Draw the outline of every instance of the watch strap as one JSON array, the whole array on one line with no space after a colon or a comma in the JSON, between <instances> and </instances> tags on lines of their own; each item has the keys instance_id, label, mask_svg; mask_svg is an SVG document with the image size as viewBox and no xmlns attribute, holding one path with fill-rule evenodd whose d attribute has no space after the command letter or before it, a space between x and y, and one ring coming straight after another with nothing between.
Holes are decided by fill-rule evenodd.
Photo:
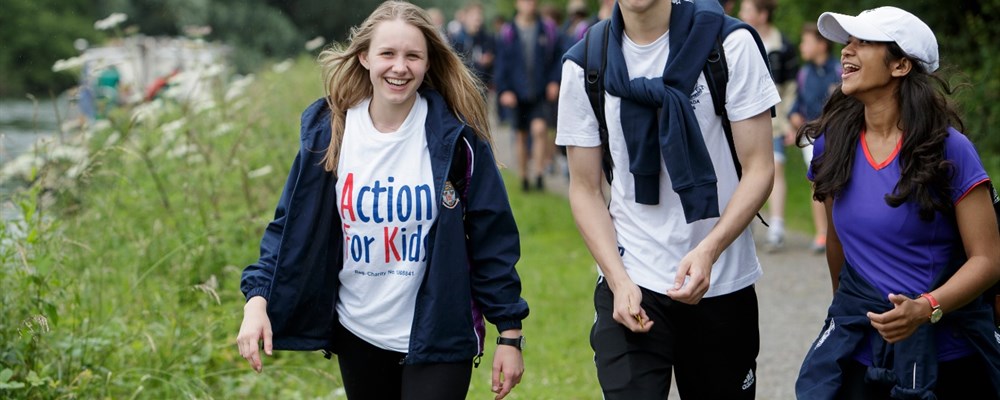
<instances>
[{"instance_id":1,"label":"watch strap","mask_svg":"<svg viewBox=\"0 0 1000 400\"><path fill-rule=\"evenodd\" d=\"M928 317L932 324L937 323L941 319L943 315L943 311L939 303L930 293L924 293L919 296L926 299L927 299L929 303L932 308L930 315Z\"/></svg>"},{"instance_id":2,"label":"watch strap","mask_svg":"<svg viewBox=\"0 0 1000 400\"><path fill-rule=\"evenodd\" d=\"M523 336L516 338L506 338L501 336L497 338L497 345L506 345L515 347L519 350L523 350L522 347Z\"/></svg>"},{"instance_id":3,"label":"watch strap","mask_svg":"<svg viewBox=\"0 0 1000 400\"><path fill-rule=\"evenodd\" d=\"M938 309L941 307L937 300L930 294L928 293L924 293L919 296L926 299L927 299L933 309Z\"/></svg>"}]
</instances>

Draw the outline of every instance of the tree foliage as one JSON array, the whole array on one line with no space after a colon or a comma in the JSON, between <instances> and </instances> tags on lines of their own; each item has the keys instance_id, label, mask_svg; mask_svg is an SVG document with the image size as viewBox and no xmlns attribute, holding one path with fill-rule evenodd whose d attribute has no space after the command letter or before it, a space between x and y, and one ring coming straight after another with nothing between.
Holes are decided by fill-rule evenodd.
<instances>
[{"instance_id":1,"label":"tree foliage","mask_svg":"<svg viewBox=\"0 0 1000 400\"><path fill-rule=\"evenodd\" d=\"M302 51L304 41L322 35L328 42L344 40L351 27L361 22L381 1L377 0L327 1L286 0L49 0L4 0L0 22L0 97L22 97L26 92L43 93L67 89L77 77L66 73L52 73L53 62L78 54L71 44L77 37L96 43L104 36L93 28L93 22L113 12L122 12L130 16L126 24L147 35L182 35L185 27L193 25L212 26L212 33L205 39L221 41L234 47L233 63L242 72L254 71L265 60L289 57ZM934 0L782 0L775 16L776 25L796 42L803 22L814 21L824 10L851 14L882 5L894 5L907 9L926 21L938 36L944 74L961 89L956 97L967 119L966 130L983 149L1000 152L1000 137L988 135L989 128L1000 123L1000 78L996 73L1000 68L1000 51L994 40L1000 33L1000 0L953 0L945 6ZM516 0L501 0L495 2L479 1L485 6L487 17L498 15L511 18ZM448 17L467 0L413 0L419 6L440 8ZM540 4L565 10L566 0L541 0ZM586 0L591 10L597 10L600 0Z\"/></svg>"},{"instance_id":2,"label":"tree foliage","mask_svg":"<svg viewBox=\"0 0 1000 400\"><path fill-rule=\"evenodd\" d=\"M26 93L47 94L48 90L69 87L75 80L75 76L53 73L51 68L55 61L77 55L72 43L79 37L93 42L100 36L93 28L92 8L86 0L3 0L0 15L0 96L14 96L23 97Z\"/></svg>"}]
</instances>

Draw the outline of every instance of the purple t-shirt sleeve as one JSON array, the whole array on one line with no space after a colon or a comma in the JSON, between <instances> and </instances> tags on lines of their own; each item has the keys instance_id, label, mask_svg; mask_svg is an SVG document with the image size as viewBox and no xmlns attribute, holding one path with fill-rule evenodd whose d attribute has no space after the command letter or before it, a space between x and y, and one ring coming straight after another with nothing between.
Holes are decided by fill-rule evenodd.
<instances>
[{"instance_id":1,"label":"purple t-shirt sleeve","mask_svg":"<svg viewBox=\"0 0 1000 400\"><path fill-rule=\"evenodd\" d=\"M949 127L949 135L945 142L945 157L954 164L955 175L952 180L952 187L950 195L953 202L957 204L975 187L990 180L974 146L965 135Z\"/></svg>"}]
</instances>

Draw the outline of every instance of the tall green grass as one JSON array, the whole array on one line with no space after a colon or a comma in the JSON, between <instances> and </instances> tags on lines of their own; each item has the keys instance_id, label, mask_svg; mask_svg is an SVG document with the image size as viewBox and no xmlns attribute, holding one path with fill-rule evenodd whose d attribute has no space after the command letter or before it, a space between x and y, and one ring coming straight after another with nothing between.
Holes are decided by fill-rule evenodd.
<instances>
[{"instance_id":1,"label":"tall green grass","mask_svg":"<svg viewBox=\"0 0 1000 400\"><path fill-rule=\"evenodd\" d=\"M23 399L82 398L265 398L304 399L342 397L337 366L317 353L276 352L274 357L265 357L263 374L255 374L234 346L244 301L238 287L242 267L256 259L260 235L271 216L298 144L299 113L322 93L319 71L311 59L302 58L283 74L265 69L243 95L226 100L227 81L215 81L215 107L200 111L169 100L144 118L133 118L134 109L112 113L111 126L82 136L90 154L84 168L68 174L67 166L42 168L34 184L15 195L23 218L0 226L0 398ZM518 267L532 314L523 325L528 341L525 378L510 398L539 399L599 399L588 336L593 316L591 297L595 274L592 260L578 236L565 198L542 194L526 196L515 190L510 193L520 230L523 256ZM475 371L469 398L488 398L493 345L489 345L481 367Z\"/></svg>"}]
</instances>

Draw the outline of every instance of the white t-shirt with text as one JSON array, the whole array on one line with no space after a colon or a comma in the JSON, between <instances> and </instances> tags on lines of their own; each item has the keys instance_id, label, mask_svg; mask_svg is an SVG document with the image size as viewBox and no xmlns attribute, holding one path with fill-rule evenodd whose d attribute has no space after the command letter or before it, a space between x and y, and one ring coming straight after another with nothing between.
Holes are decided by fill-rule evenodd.
<instances>
[{"instance_id":1,"label":"white t-shirt with text","mask_svg":"<svg viewBox=\"0 0 1000 400\"><path fill-rule=\"evenodd\" d=\"M427 101L418 96L409 114L396 132L382 133L375 129L368 110L370 99L348 110L338 169L337 194L337 210L343 222L341 229L344 236L344 266L339 275L341 285L336 306L340 322L348 331L382 349L407 353L417 293L425 273L427 256L426 238L437 216L432 170L425 132Z\"/></svg>"},{"instance_id":2,"label":"white t-shirt with text","mask_svg":"<svg viewBox=\"0 0 1000 400\"><path fill-rule=\"evenodd\" d=\"M672 189L670 178L662 161L659 181L660 201L659 205L644 205L635 202L633 177L629 171L629 158L620 121L621 99L606 93L605 112L609 133L609 144L614 165L609 211L616 231L619 250L627 273L637 285L661 293L673 287L677 267L682 258L705 238L719 219L714 217L687 224L678 196ZM739 29L727 36L723 43L728 66L728 78L726 108L731 121L748 119L766 111L780 100L766 65L749 31ZM583 68L571 61L566 61L563 66L558 115L556 144L564 146L595 147L601 146L597 121L586 95ZM739 181L720 119L715 113L711 95L702 73L691 95L691 101L718 179L719 210L724 211ZM762 274L749 227L722 254L712 269L709 289L705 297L724 295L753 284ZM668 32L652 43L640 46L624 36L622 47L630 78L655 78L661 76L669 55Z\"/></svg>"}]
</instances>

